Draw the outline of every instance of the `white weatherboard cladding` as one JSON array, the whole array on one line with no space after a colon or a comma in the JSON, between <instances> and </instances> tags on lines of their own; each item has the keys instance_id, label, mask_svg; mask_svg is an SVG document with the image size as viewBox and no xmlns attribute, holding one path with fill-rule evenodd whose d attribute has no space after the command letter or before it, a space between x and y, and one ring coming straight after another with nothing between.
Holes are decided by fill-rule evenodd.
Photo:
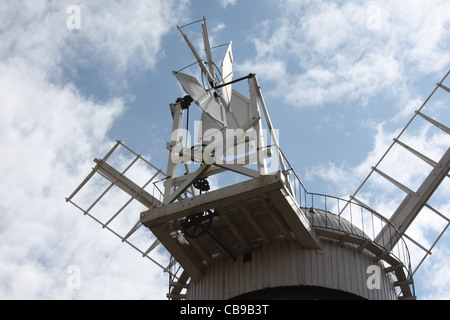
<instances>
[{"instance_id":1,"label":"white weatherboard cladding","mask_svg":"<svg viewBox=\"0 0 450 320\"><path fill-rule=\"evenodd\" d=\"M381 289L374 289L370 290L367 286L367 281L371 274L367 272L368 267L374 265L373 255L364 251L358 254L354 247L349 245L339 246L333 241L323 240L321 249L317 250L311 249L304 249L295 244L279 244L265 247L259 250L253 251L251 261L244 263L242 256L237 257L236 262L231 259L217 263L210 267L202 279L192 283L187 293L187 300L226 300L247 293L269 288L296 286L314 286L332 289L354 294L367 299L376 300L389 300L398 299L391 276L381 271ZM383 270L382 265L377 265Z\"/></svg>"}]
</instances>

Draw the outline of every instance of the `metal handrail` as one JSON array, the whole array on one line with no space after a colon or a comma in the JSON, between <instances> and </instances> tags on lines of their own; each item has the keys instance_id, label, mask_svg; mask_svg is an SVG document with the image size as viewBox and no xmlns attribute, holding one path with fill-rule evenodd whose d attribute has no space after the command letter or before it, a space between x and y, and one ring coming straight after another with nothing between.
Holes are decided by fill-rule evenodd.
<instances>
[{"instance_id":1,"label":"metal handrail","mask_svg":"<svg viewBox=\"0 0 450 320\"><path fill-rule=\"evenodd\" d=\"M320 227L332 230L343 231L343 224L347 221L346 225L350 224L350 233L354 236L360 237L363 236L386 251L389 244L384 242L385 237L381 237L382 243L377 242L376 239L380 232L388 232L396 237L389 237L389 239L399 239L392 250L388 250L392 256L402 263L403 263L408 279L412 279L413 274L411 264L410 254L405 239L399 231L389 220L379 213L374 210L352 200L347 200L334 196L317 193L312 193L308 191L299 177L286 158L286 156L281 152L289 168L284 172L286 179L291 179L292 191L292 195L297 202L298 206L306 210L311 209L321 210L332 215L333 220L338 222L337 226L326 219L325 225L319 225L319 221L315 221L314 214L311 214L311 221L312 227ZM414 286L412 283L412 290L414 293ZM337 211L338 215L331 213ZM330 215L326 215L327 219ZM388 228L384 228L387 224Z\"/></svg>"}]
</instances>

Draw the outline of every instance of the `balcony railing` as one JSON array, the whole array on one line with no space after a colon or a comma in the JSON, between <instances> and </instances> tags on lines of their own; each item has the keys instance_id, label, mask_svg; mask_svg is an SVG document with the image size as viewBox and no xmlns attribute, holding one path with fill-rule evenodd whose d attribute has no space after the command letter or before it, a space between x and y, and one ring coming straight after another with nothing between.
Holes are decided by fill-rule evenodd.
<instances>
[{"instance_id":1,"label":"balcony railing","mask_svg":"<svg viewBox=\"0 0 450 320\"><path fill-rule=\"evenodd\" d=\"M377 212L363 205L352 200L347 200L328 195L309 192L304 185L299 177L283 154L287 169L284 173L286 178L290 181L292 196L296 199L298 206L304 210L308 217L313 228L323 228L334 231L347 233L355 237L359 237L365 240L369 240L394 257L403 264L407 279L411 280L413 275L412 271L410 255L407 245L402 235L395 226L391 224L389 220ZM395 239L396 243L385 243L386 239ZM414 287L412 283L410 287L414 295ZM389 237L384 236L385 231L389 233Z\"/></svg>"}]
</instances>

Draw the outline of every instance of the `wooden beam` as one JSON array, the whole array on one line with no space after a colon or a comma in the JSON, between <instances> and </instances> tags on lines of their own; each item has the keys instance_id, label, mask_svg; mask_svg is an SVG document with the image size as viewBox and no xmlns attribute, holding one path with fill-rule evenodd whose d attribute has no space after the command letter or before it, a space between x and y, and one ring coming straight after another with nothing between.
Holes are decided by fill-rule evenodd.
<instances>
[{"instance_id":1,"label":"wooden beam","mask_svg":"<svg viewBox=\"0 0 450 320\"><path fill-rule=\"evenodd\" d=\"M264 193L270 192L281 189L283 185L279 172L278 174L267 176L263 176L234 185L207 193L191 198L148 210L148 211L141 213L141 220L144 225L148 227L152 227L166 223L170 221L178 219L212 209L227 203L235 203L236 201L243 200L252 196L254 197Z\"/></svg>"},{"instance_id":2,"label":"wooden beam","mask_svg":"<svg viewBox=\"0 0 450 320\"><path fill-rule=\"evenodd\" d=\"M195 239L192 238L188 239L189 243L189 244L209 265L213 263L213 261L211 258L203 249L198 243L199 242ZM178 230L182 230L182 227L179 221L180 220L178 220L174 222L175 226Z\"/></svg>"},{"instance_id":3,"label":"wooden beam","mask_svg":"<svg viewBox=\"0 0 450 320\"><path fill-rule=\"evenodd\" d=\"M164 203L165 205L169 204L173 202L187 189L197 180L199 176L201 176L204 172L210 168L210 166L208 165L203 165L195 171L190 178L182 183L178 189L174 190L172 194L168 195L168 197L164 199ZM167 181L168 184L171 181Z\"/></svg>"},{"instance_id":4,"label":"wooden beam","mask_svg":"<svg viewBox=\"0 0 450 320\"><path fill-rule=\"evenodd\" d=\"M409 227L442 182L445 178L450 169L450 147L441 159L436 167L432 170L428 176L423 182L416 193L416 197L407 196L394 213L390 219L390 224L395 225L401 234L389 232L390 225L385 226L376 237L375 242L382 244L388 249L390 250L395 247L396 243L400 240L399 236L404 234Z\"/></svg>"},{"instance_id":5,"label":"wooden beam","mask_svg":"<svg viewBox=\"0 0 450 320\"><path fill-rule=\"evenodd\" d=\"M283 188L277 192L273 192L268 195L273 202L279 212L290 228L294 233L297 239L302 246L306 248L312 248L316 249L320 248L318 240L316 235L312 229L311 225L302 210L298 207L296 202L288 191Z\"/></svg>"},{"instance_id":6,"label":"wooden beam","mask_svg":"<svg viewBox=\"0 0 450 320\"><path fill-rule=\"evenodd\" d=\"M263 205L267 212L269 212L271 217L273 221L277 226L280 230L285 238L287 242L291 242L295 241L291 234L290 231L289 227L283 219L278 212L267 203L267 198L262 196L261 196L257 198L259 199L259 200Z\"/></svg>"},{"instance_id":7,"label":"wooden beam","mask_svg":"<svg viewBox=\"0 0 450 320\"><path fill-rule=\"evenodd\" d=\"M241 202L243 201L239 201L236 203L239 209L244 215L247 220L253 228L258 234L266 244L270 244L271 242L270 238L268 237L266 233L259 225L256 221L249 209Z\"/></svg>"},{"instance_id":8,"label":"wooden beam","mask_svg":"<svg viewBox=\"0 0 450 320\"><path fill-rule=\"evenodd\" d=\"M217 166L224 168L224 169L238 173L252 178L256 178L260 176L260 174L259 172L249 168L242 166L244 165L234 164L214 164Z\"/></svg>"},{"instance_id":9,"label":"wooden beam","mask_svg":"<svg viewBox=\"0 0 450 320\"><path fill-rule=\"evenodd\" d=\"M188 283L190 278L188 274L184 269L181 275L178 280L177 285L170 285L173 287L170 293L170 294L175 295L180 295L181 291L184 289L189 289L187 288L191 285L189 284ZM179 285L181 284L182 286Z\"/></svg>"},{"instance_id":10,"label":"wooden beam","mask_svg":"<svg viewBox=\"0 0 450 320\"><path fill-rule=\"evenodd\" d=\"M203 276L204 268L201 264L199 259L195 258L195 255L188 244L182 246L178 240L172 237L172 235L168 232L164 226L150 228L155 236L159 239L166 249L171 253L178 263L180 263L184 269L194 281L198 280Z\"/></svg>"},{"instance_id":11,"label":"wooden beam","mask_svg":"<svg viewBox=\"0 0 450 320\"><path fill-rule=\"evenodd\" d=\"M222 206L218 206L215 208L215 212L217 212L226 225L230 228L230 230L233 234L238 240L245 249L248 250L251 248L251 244L243 234L238 228L236 225L227 214L223 208Z\"/></svg>"},{"instance_id":12,"label":"wooden beam","mask_svg":"<svg viewBox=\"0 0 450 320\"><path fill-rule=\"evenodd\" d=\"M162 204L159 200L155 198L132 181L124 175L119 172L108 164L102 160L95 159L94 161L97 165L97 171L101 174L107 179L112 182L118 187L131 196L135 197L135 199L145 206L149 208Z\"/></svg>"}]
</instances>

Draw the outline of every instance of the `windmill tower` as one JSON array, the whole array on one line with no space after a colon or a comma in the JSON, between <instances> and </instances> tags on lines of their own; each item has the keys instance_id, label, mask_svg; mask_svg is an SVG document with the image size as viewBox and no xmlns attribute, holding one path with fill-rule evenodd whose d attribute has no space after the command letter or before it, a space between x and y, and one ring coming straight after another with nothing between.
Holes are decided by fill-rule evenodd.
<instances>
[{"instance_id":1,"label":"windmill tower","mask_svg":"<svg viewBox=\"0 0 450 320\"><path fill-rule=\"evenodd\" d=\"M233 58L231 41L227 46L220 70L214 62L205 17L201 21L206 63L202 59L182 27L178 28L193 54L207 84L201 85L197 78L180 71L173 73L187 95L169 106L173 121L172 135L166 147L170 153L165 173L119 141L101 160L95 159L96 166L76 190L66 200L116 235L169 274L169 299L314 299L319 298L406 299L415 298L411 261L405 238L405 232L429 197L449 173L449 150L439 163L427 161L435 168L414 198L409 196L390 219L385 217L356 198L356 193L350 200L324 195L309 193L281 151L277 133L273 125L256 75L252 74L233 81ZM94 211L102 203L119 202L118 194L125 195L116 213L100 218ZM192 107L201 112L200 120L189 128L189 114ZM103 192L89 200L79 195L85 190L90 194L100 185L104 186ZM232 88L238 82L245 84L249 92L241 93ZM405 148L422 159L427 158L409 147ZM116 168L125 159L129 159L129 166ZM444 125L431 120L434 124L448 131ZM449 89L441 83L437 88ZM390 181L395 183L394 179L384 175ZM107 200L107 195L112 193L111 200ZM374 167L373 172L383 173Z\"/></svg>"}]
</instances>

